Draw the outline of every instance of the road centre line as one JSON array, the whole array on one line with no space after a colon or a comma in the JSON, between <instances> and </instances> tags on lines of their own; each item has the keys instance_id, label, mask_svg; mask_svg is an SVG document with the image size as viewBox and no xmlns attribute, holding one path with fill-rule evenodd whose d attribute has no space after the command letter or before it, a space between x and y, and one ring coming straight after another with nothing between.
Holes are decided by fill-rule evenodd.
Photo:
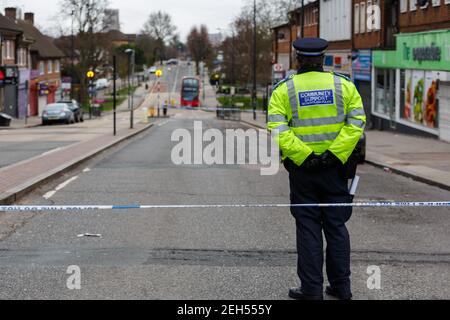
<instances>
[{"instance_id":1,"label":"road centre line","mask_svg":"<svg viewBox=\"0 0 450 320\"><path fill-rule=\"evenodd\" d=\"M63 189L67 186L74 181L78 179L78 176L75 176L71 178L57 186L54 190L48 192L42 197L47 200L48 200L52 197L59 191Z\"/></svg>"}]
</instances>

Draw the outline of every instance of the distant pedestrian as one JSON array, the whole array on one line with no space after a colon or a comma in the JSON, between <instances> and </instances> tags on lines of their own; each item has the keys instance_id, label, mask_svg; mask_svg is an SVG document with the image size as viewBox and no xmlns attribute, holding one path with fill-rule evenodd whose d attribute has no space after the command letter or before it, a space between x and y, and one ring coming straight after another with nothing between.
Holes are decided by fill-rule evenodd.
<instances>
[{"instance_id":1,"label":"distant pedestrian","mask_svg":"<svg viewBox=\"0 0 450 320\"><path fill-rule=\"evenodd\" d=\"M166 117L167 117L168 111L168 103L167 99L164 103L163 108L163 116Z\"/></svg>"}]
</instances>

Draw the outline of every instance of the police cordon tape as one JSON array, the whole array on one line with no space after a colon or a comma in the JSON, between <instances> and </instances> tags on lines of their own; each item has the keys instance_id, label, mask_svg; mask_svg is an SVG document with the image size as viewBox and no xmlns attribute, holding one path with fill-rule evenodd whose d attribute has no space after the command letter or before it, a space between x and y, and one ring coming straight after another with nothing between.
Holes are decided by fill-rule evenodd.
<instances>
[{"instance_id":1,"label":"police cordon tape","mask_svg":"<svg viewBox=\"0 0 450 320\"><path fill-rule=\"evenodd\" d=\"M141 210L164 209L209 209L234 208L238 209L249 208L310 208L317 207L321 208L340 207L367 208L382 208L409 207L413 208L426 207L450 207L450 201L445 202L369 202L351 203L307 204L239 204L217 205L137 205L96 205L86 206L88 205L58 206L54 205L48 206L43 206L39 205L33 206L0 206L0 212L23 212L46 211L88 211L111 210Z\"/></svg>"},{"instance_id":2,"label":"police cordon tape","mask_svg":"<svg viewBox=\"0 0 450 320\"><path fill-rule=\"evenodd\" d=\"M237 111L245 113L254 113L252 112L261 113L266 113L266 111L262 110L245 109L237 108L223 108L225 107L217 108L216 108L196 107L170 107L167 109L180 110L199 111L205 111L209 112L220 111Z\"/></svg>"}]
</instances>

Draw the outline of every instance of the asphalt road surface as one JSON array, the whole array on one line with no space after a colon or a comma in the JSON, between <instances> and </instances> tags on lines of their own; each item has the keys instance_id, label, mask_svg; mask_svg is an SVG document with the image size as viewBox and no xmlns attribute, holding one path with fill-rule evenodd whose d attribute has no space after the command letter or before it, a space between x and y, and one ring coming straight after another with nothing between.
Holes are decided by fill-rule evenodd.
<instances>
[{"instance_id":1,"label":"asphalt road surface","mask_svg":"<svg viewBox=\"0 0 450 320\"><path fill-rule=\"evenodd\" d=\"M134 211L130 210L81 213L62 212L56 213L0 214L0 299L267 299L286 299L289 287L297 285L295 243L295 223L287 209L174 209ZM194 120L202 120L205 128L249 128L239 123L218 121L211 113L183 111L168 120L161 120L145 134L53 182L43 186L20 203L27 204L214 204L289 203L288 177L284 169L274 176L261 176L258 166L242 165L208 166L175 166L171 160L171 152L176 143L171 141L172 132L180 127L193 131ZM450 232L449 209L389 209L378 209L356 209L349 225L353 244L352 267L355 299L450 299ZM359 168L362 181L357 201L374 200L428 201L448 200L449 192L420 183L366 165ZM66 285L69 278L68 267L75 265L81 269L81 290L69 290ZM367 285L369 265L381 268L381 290L370 290ZM101 238L76 237L83 233L102 234ZM54 192L55 188L70 179L70 183Z\"/></svg>"}]
</instances>

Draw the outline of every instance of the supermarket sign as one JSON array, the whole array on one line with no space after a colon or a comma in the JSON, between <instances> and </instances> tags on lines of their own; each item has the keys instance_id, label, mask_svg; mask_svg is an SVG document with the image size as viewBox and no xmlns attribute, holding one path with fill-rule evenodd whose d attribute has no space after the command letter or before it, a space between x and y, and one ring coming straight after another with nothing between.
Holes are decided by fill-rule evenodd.
<instances>
[{"instance_id":1,"label":"supermarket sign","mask_svg":"<svg viewBox=\"0 0 450 320\"><path fill-rule=\"evenodd\" d=\"M411 34L397 34L397 51L373 51L374 67L389 68L412 69L450 71L450 30L435 31Z\"/></svg>"}]
</instances>

